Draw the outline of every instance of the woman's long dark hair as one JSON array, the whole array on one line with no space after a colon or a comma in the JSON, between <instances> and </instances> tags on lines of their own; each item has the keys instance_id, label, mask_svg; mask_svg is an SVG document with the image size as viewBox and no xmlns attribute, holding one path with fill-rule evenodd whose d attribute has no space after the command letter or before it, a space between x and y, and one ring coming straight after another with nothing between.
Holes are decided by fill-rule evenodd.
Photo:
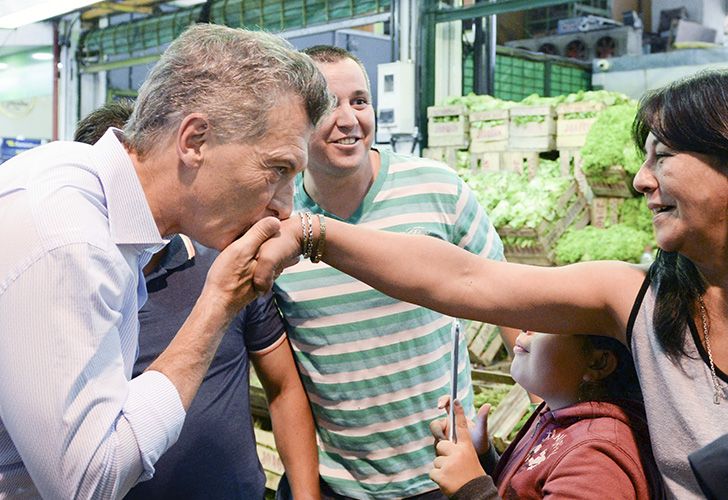
<instances>
[{"instance_id":1,"label":"woman's long dark hair","mask_svg":"<svg viewBox=\"0 0 728 500\"><path fill-rule=\"evenodd\" d=\"M632 136L636 145L641 151L650 132L663 144L676 151L704 154L715 160L713 167L728 165L728 70L709 70L679 81L658 90L648 93L640 102L639 110L632 127ZM698 297L705 292L705 282L691 260L677 253L658 250L656 258L649 271L649 277L657 292L653 321L658 341L669 357L675 361L685 354L685 338L689 320L694 314Z\"/></svg>"}]
</instances>

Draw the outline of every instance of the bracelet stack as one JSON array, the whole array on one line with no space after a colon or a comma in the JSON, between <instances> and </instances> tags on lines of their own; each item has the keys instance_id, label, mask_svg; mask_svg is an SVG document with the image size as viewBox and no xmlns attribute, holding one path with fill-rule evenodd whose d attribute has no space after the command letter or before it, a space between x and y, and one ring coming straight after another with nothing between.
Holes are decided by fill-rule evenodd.
<instances>
[{"instance_id":1,"label":"bracelet stack","mask_svg":"<svg viewBox=\"0 0 728 500\"><path fill-rule=\"evenodd\" d=\"M316 263L320 262L324 255L325 246L326 230L325 217L321 214L317 214L318 224L318 238L314 234L314 218L312 212L304 212L299 214L302 232L302 240L301 251L304 258L310 258L311 262Z\"/></svg>"}]
</instances>

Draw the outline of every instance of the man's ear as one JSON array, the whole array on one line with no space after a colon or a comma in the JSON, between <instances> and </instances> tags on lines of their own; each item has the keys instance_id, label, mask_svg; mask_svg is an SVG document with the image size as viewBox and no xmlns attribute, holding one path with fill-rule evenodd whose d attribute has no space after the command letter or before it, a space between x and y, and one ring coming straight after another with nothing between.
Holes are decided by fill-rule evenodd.
<instances>
[{"instance_id":1,"label":"man's ear","mask_svg":"<svg viewBox=\"0 0 728 500\"><path fill-rule=\"evenodd\" d=\"M583 378L586 381L597 381L602 380L611 374L618 367L618 359L613 351L604 349L594 349L590 356L590 362Z\"/></svg>"},{"instance_id":2,"label":"man's ear","mask_svg":"<svg viewBox=\"0 0 728 500\"><path fill-rule=\"evenodd\" d=\"M198 168L203 164L203 147L211 139L210 125L206 115L201 113L192 113L184 117L179 127L176 142L177 150L180 159L187 167Z\"/></svg>"}]
</instances>

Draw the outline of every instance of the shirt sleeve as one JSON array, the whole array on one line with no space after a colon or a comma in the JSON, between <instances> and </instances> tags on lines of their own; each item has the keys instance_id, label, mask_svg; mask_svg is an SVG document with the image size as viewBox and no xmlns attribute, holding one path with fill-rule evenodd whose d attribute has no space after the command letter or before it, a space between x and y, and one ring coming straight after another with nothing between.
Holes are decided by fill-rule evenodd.
<instances>
[{"instance_id":1,"label":"shirt sleeve","mask_svg":"<svg viewBox=\"0 0 728 500\"><path fill-rule=\"evenodd\" d=\"M172 384L162 373L148 372L130 382L123 353L135 350L138 331L136 315L136 276L122 258L115 258L114 248L99 248L89 243L65 245L46 253L23 269L0 293L0 416L5 429L40 494L45 498L111 498L121 496L139 480L152 477L154 461L177 440L185 415L178 393Z\"/></svg>"},{"instance_id":2,"label":"shirt sleeve","mask_svg":"<svg viewBox=\"0 0 728 500\"><path fill-rule=\"evenodd\" d=\"M490 476L484 475L471 480L460 488L451 498L453 500L497 500L501 498Z\"/></svg>"},{"instance_id":3,"label":"shirt sleeve","mask_svg":"<svg viewBox=\"0 0 728 500\"><path fill-rule=\"evenodd\" d=\"M484 209L478 202L473 192L463 180L458 177L459 194L456 209L456 219L453 231L453 243L475 254L494 260L504 260L503 247L501 240Z\"/></svg>"},{"instance_id":4,"label":"shirt sleeve","mask_svg":"<svg viewBox=\"0 0 728 500\"><path fill-rule=\"evenodd\" d=\"M280 313L275 303L272 292L269 292L250 303L235 319L233 327L244 335L246 346L250 352L260 352L265 350L278 342L281 337L285 335L285 327Z\"/></svg>"}]
</instances>

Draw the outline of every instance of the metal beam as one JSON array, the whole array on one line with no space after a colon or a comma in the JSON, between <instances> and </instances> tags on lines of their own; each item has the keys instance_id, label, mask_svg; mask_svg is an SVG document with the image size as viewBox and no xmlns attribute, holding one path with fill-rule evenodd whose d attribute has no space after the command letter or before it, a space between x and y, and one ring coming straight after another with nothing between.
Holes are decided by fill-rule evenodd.
<instances>
[{"instance_id":1,"label":"metal beam","mask_svg":"<svg viewBox=\"0 0 728 500\"><path fill-rule=\"evenodd\" d=\"M157 54L155 55L143 56L135 58L124 59L117 61L90 64L86 65L79 65L79 73L84 74L96 73L98 72L124 68L139 65L154 63L161 58L161 54Z\"/></svg>"},{"instance_id":2,"label":"metal beam","mask_svg":"<svg viewBox=\"0 0 728 500\"><path fill-rule=\"evenodd\" d=\"M298 29L294 29L277 32L277 34L285 38L290 38L315 34L344 29L353 28L390 20L391 16L390 12L381 13L350 18L345 20L326 23Z\"/></svg>"},{"instance_id":3,"label":"metal beam","mask_svg":"<svg viewBox=\"0 0 728 500\"><path fill-rule=\"evenodd\" d=\"M500 14L517 11L546 7L555 5L573 3L573 1L555 0L500 0L495 3L482 3L474 4L468 7L460 8L454 8L446 10L440 9L436 9L432 11L436 23L448 22Z\"/></svg>"},{"instance_id":4,"label":"metal beam","mask_svg":"<svg viewBox=\"0 0 728 500\"><path fill-rule=\"evenodd\" d=\"M421 144L427 144L427 125L428 121L427 114L427 106L433 103L435 94L434 81L435 53L436 49L434 11L426 8L421 12L420 19L420 36L418 49L415 53L417 65L419 72L417 80L417 87L419 109L418 110L418 125ZM436 0L424 0L428 6L435 5Z\"/></svg>"}]
</instances>

